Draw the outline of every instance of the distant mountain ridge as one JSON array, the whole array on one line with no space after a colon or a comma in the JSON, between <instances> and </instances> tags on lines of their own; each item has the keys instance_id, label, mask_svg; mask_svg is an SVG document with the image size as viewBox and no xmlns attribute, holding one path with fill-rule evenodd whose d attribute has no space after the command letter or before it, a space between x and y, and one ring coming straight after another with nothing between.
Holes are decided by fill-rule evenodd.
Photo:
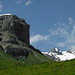
<instances>
[{"instance_id":1,"label":"distant mountain ridge","mask_svg":"<svg viewBox=\"0 0 75 75\"><path fill-rule=\"evenodd\" d=\"M60 51L58 48L53 48L51 51L47 52L42 52L45 56L52 59L56 61L63 61L68 60L75 59L75 50Z\"/></svg>"}]
</instances>

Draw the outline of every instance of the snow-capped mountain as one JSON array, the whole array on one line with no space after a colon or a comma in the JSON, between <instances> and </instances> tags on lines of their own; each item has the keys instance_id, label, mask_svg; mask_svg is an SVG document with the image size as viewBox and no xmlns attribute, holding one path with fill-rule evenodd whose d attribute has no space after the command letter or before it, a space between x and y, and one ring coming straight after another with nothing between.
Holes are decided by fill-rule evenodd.
<instances>
[{"instance_id":1,"label":"snow-capped mountain","mask_svg":"<svg viewBox=\"0 0 75 75\"><path fill-rule=\"evenodd\" d=\"M61 52L58 48L54 48L50 51L48 52L42 52L45 56L54 60L59 61L63 61L68 60L75 59L75 50L62 51Z\"/></svg>"}]
</instances>

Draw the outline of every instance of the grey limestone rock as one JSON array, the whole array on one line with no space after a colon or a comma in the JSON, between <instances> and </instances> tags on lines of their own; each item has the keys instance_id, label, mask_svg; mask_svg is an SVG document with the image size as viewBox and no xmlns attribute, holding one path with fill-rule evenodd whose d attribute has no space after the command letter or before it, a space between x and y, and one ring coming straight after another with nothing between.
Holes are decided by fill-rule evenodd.
<instances>
[{"instance_id":1,"label":"grey limestone rock","mask_svg":"<svg viewBox=\"0 0 75 75\"><path fill-rule=\"evenodd\" d=\"M26 59L28 57L29 53L32 53L33 55L32 50L31 52L28 48L27 50L27 46L30 45L29 38L30 38L29 35L29 31L30 25L28 25L25 21L25 20L20 18L15 15L1 15L0 18L0 46L4 51L5 52L9 54L13 55L13 57L15 57L17 59L21 58L19 57L24 57Z\"/></svg>"}]
</instances>

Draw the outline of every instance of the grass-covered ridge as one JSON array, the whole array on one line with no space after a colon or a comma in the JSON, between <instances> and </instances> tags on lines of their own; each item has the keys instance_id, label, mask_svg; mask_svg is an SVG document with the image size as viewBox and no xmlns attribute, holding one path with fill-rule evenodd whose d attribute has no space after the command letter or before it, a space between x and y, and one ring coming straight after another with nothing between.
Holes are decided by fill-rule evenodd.
<instances>
[{"instance_id":1,"label":"grass-covered ridge","mask_svg":"<svg viewBox=\"0 0 75 75\"><path fill-rule=\"evenodd\" d=\"M5 60L12 61L16 61L16 59L15 59L10 55L6 53L2 50L0 48L0 60Z\"/></svg>"},{"instance_id":2,"label":"grass-covered ridge","mask_svg":"<svg viewBox=\"0 0 75 75\"><path fill-rule=\"evenodd\" d=\"M61 62L54 62L46 63L38 64L27 66L26 65L22 63L23 64L19 63L14 64L16 63L12 63L12 66L9 67L5 66L8 68L4 69L5 68L1 69L0 70L0 75L64 75L62 74L67 75L75 75L75 59L73 60ZM0 67L1 65L1 60L0 62Z\"/></svg>"},{"instance_id":3,"label":"grass-covered ridge","mask_svg":"<svg viewBox=\"0 0 75 75\"><path fill-rule=\"evenodd\" d=\"M44 56L35 51L32 52L35 54L29 54L29 55L27 59L22 59L22 57L19 61L12 57L12 55L6 53L2 50L0 50L0 60L15 61L20 62L25 62L26 65L29 65L39 63L49 62L53 61Z\"/></svg>"}]
</instances>

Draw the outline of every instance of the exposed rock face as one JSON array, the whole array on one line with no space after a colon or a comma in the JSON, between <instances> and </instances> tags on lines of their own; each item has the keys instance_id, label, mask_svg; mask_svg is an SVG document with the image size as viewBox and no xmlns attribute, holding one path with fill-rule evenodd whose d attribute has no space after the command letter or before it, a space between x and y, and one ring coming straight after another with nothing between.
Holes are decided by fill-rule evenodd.
<instances>
[{"instance_id":1,"label":"exposed rock face","mask_svg":"<svg viewBox=\"0 0 75 75\"><path fill-rule=\"evenodd\" d=\"M15 15L3 15L1 16L0 17L0 31L2 32L6 32L7 31L12 34L15 34L19 40L20 40L26 43L27 44L29 44L29 28L30 26L26 23L24 19L19 18ZM0 33L1 36L3 34L1 33Z\"/></svg>"},{"instance_id":2,"label":"exposed rock face","mask_svg":"<svg viewBox=\"0 0 75 75\"><path fill-rule=\"evenodd\" d=\"M55 53L59 55L62 55L62 50L61 52L58 48L54 48L49 52L47 53Z\"/></svg>"},{"instance_id":3,"label":"exposed rock face","mask_svg":"<svg viewBox=\"0 0 75 75\"><path fill-rule=\"evenodd\" d=\"M15 15L10 15L12 14L8 15L0 15L0 46L3 48L4 52L9 53L7 54L12 54L13 56L14 57L18 59L19 58L23 56L24 58L25 56L25 59L28 57L29 53L32 53L32 51L28 51L27 46L30 44L29 39L30 38L29 35L29 30L30 26L26 23L24 19L19 18Z\"/></svg>"}]
</instances>

